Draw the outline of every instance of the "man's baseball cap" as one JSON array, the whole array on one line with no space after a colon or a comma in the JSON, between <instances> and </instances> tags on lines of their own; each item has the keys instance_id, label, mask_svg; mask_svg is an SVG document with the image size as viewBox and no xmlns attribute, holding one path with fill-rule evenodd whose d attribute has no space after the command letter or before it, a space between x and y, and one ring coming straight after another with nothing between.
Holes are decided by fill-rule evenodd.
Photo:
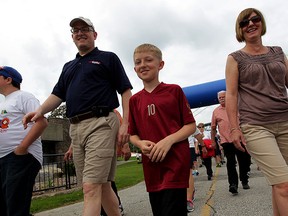
<instances>
[{"instance_id":1,"label":"man's baseball cap","mask_svg":"<svg viewBox=\"0 0 288 216\"><path fill-rule=\"evenodd\" d=\"M80 17L72 19L70 23L70 27L73 27L75 23L75 22L80 21L84 22L85 23L89 26L93 28L95 31L95 29L92 22L91 23L90 19L82 17Z\"/></svg>"},{"instance_id":2,"label":"man's baseball cap","mask_svg":"<svg viewBox=\"0 0 288 216\"><path fill-rule=\"evenodd\" d=\"M11 77L13 81L20 84L22 81L22 77L20 73L15 69L11 67L7 66L3 66L3 69L0 69L0 75L6 77Z\"/></svg>"}]
</instances>

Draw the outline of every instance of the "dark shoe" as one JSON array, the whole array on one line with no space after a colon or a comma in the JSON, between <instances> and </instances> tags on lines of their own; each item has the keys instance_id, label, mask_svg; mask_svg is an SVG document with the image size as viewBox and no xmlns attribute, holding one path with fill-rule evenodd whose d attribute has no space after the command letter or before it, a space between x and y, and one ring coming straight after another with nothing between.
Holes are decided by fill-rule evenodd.
<instances>
[{"instance_id":1,"label":"dark shoe","mask_svg":"<svg viewBox=\"0 0 288 216\"><path fill-rule=\"evenodd\" d=\"M212 176L208 176L208 179L209 181L212 180Z\"/></svg>"},{"instance_id":2,"label":"dark shoe","mask_svg":"<svg viewBox=\"0 0 288 216\"><path fill-rule=\"evenodd\" d=\"M230 192L234 195L238 194L238 187L235 185L230 185L229 188L229 192Z\"/></svg>"},{"instance_id":3,"label":"dark shoe","mask_svg":"<svg viewBox=\"0 0 288 216\"><path fill-rule=\"evenodd\" d=\"M242 183L243 189L248 190L246 189L250 189L250 187L248 183Z\"/></svg>"}]
</instances>

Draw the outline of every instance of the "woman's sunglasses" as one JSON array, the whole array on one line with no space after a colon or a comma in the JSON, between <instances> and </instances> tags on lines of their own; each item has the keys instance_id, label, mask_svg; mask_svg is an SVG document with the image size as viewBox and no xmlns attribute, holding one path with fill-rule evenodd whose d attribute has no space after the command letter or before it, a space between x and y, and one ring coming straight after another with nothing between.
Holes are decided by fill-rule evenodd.
<instances>
[{"instance_id":1,"label":"woman's sunglasses","mask_svg":"<svg viewBox=\"0 0 288 216\"><path fill-rule=\"evenodd\" d=\"M257 23L261 21L261 16L257 15L255 16L254 16L249 19L243 19L239 24L240 28L243 28L249 25L250 21L254 22L253 23L253 24Z\"/></svg>"}]
</instances>

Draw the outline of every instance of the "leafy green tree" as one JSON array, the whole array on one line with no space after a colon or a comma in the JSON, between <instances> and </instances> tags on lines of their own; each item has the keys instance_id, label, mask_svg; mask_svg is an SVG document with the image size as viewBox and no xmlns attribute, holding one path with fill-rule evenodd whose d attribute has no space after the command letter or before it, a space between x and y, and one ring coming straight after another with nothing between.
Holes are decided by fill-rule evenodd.
<instances>
[{"instance_id":1,"label":"leafy green tree","mask_svg":"<svg viewBox=\"0 0 288 216\"><path fill-rule=\"evenodd\" d=\"M52 111L48 117L48 119L51 118L60 118L62 119L67 118L66 115L66 104L62 104L64 105L61 105L58 107L53 111Z\"/></svg>"}]
</instances>

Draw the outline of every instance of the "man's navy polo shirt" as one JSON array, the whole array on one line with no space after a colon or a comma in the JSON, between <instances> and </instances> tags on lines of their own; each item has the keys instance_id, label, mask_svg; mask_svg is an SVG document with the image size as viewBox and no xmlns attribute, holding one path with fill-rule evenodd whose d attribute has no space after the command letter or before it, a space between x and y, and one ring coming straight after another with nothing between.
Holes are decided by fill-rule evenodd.
<instances>
[{"instance_id":1,"label":"man's navy polo shirt","mask_svg":"<svg viewBox=\"0 0 288 216\"><path fill-rule=\"evenodd\" d=\"M117 93L121 94L128 89L132 89L132 86L126 74L122 64L117 55L111 52L101 51L96 47L94 50L84 56L77 54L75 59L65 64L59 79L52 92L55 95L63 100L66 104L67 109L66 116L69 118L82 113L90 111L92 106L108 106L111 110L117 108L119 104Z\"/></svg>"}]
</instances>

